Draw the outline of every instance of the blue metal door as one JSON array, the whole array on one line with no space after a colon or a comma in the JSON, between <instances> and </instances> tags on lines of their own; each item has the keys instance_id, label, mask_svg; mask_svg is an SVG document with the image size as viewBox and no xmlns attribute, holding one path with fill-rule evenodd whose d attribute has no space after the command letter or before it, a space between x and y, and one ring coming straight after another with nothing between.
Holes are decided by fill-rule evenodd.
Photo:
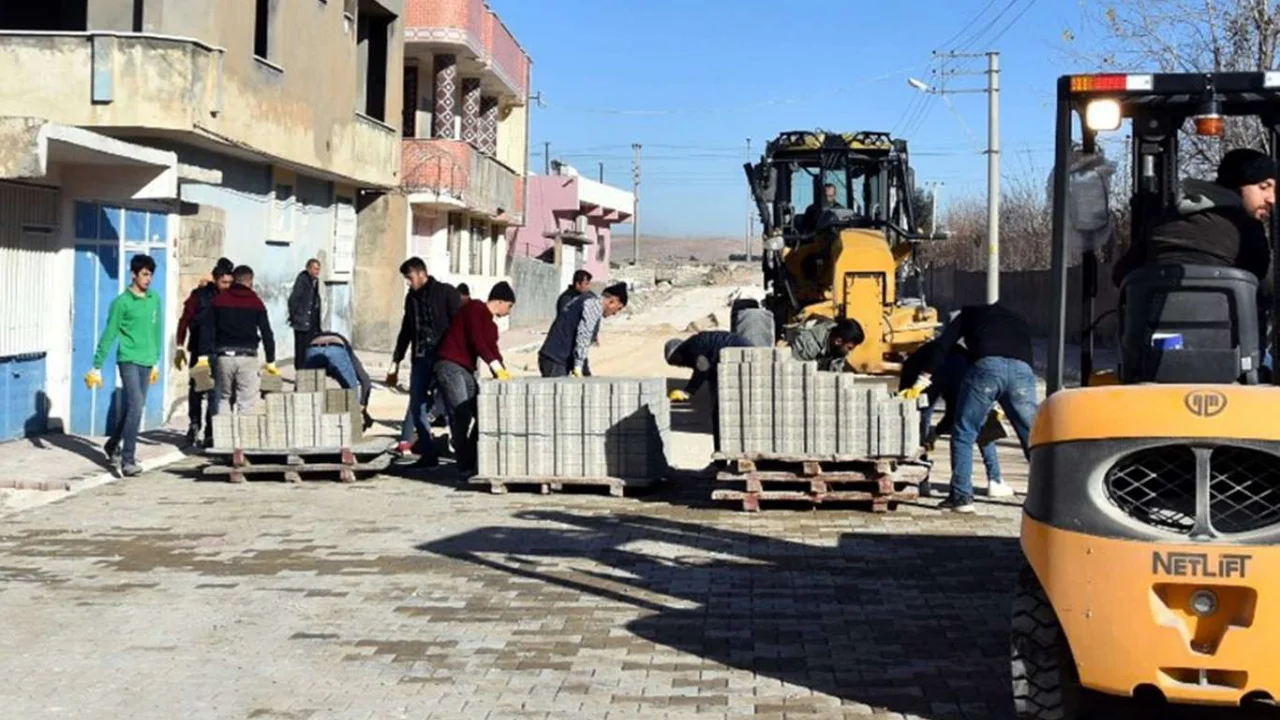
<instances>
[{"instance_id":1,"label":"blue metal door","mask_svg":"<svg viewBox=\"0 0 1280 720\"><path fill-rule=\"evenodd\" d=\"M46 356L45 353L0 358L0 441L9 440L40 434L46 432L50 407L49 398L45 392Z\"/></svg>"},{"instance_id":2,"label":"blue metal door","mask_svg":"<svg viewBox=\"0 0 1280 720\"><path fill-rule=\"evenodd\" d=\"M127 265L134 254L147 253L155 259L157 266L152 288L161 298L163 307L167 307L166 288L168 217L165 213L78 201L75 205L75 229L76 235L73 308L72 384L71 433L98 436L108 434L118 406L116 352L109 352L102 370L104 386L93 392L84 387L82 377L92 366L93 355L106 324L111 302L126 288L131 279ZM165 361L160 359L161 381L150 389L142 427L153 428L163 425Z\"/></svg>"}]
</instances>

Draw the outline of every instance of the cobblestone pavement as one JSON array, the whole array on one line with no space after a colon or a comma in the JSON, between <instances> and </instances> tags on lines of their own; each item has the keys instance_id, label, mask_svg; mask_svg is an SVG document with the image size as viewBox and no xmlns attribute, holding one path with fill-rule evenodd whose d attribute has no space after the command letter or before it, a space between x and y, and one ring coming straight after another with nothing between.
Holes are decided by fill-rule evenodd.
<instances>
[{"instance_id":1,"label":"cobblestone pavement","mask_svg":"<svg viewBox=\"0 0 1280 720\"><path fill-rule=\"evenodd\" d=\"M455 489L449 469L425 479L385 477L357 485L253 483L241 486L193 481L177 469L83 492L60 503L5 517L0 543L0 702L6 718L368 718L860 717L1007 718L1005 644L1008 593L1018 561L1015 506L984 505L978 517L958 518L915 507L879 517L853 510L781 511L752 515L708 505L710 487L691 477L638 498L619 500L593 494L497 496Z\"/></svg>"}]
</instances>

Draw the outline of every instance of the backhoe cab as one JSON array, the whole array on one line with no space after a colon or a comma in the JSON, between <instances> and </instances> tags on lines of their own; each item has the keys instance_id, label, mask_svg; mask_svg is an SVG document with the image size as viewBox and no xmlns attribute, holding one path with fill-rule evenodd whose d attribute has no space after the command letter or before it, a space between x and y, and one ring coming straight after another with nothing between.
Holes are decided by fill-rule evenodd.
<instances>
[{"instance_id":1,"label":"backhoe cab","mask_svg":"<svg viewBox=\"0 0 1280 720\"><path fill-rule=\"evenodd\" d=\"M914 243L921 239L910 200L913 183L906 142L880 132L836 133L797 131L783 133L769 143L759 163L744 166L764 229L763 269L767 307L773 312L779 338L809 317L853 318L862 325L866 339L846 360L855 371L872 374L895 373L903 357L932 338L938 324L936 311L926 306L918 270L914 264Z\"/></svg>"},{"instance_id":2,"label":"backhoe cab","mask_svg":"<svg viewBox=\"0 0 1280 720\"><path fill-rule=\"evenodd\" d=\"M1183 141L1189 134L1221 138L1225 117L1252 117L1260 121L1274 159L1280 110L1280 73L1258 73L1065 76L1058 83L1053 197L1052 296L1055 305L1049 355L1049 396L1038 411L1031 438L1031 469L1020 542L1027 560L1013 604L1011 659L1016 715L1023 719L1114 717L1098 706L1116 697L1143 696L1178 704L1225 706L1273 702L1280 692L1280 665L1274 660L1280 637L1280 429L1275 419L1280 389L1260 384L1267 312L1259 306L1259 278L1246 271L1218 266L1150 264L1131 271L1122 281L1119 311L1119 362L1109 384L1091 383L1098 263L1094 249L1069 247L1072 167L1081 167L1073 149L1073 126L1080 126L1079 147L1086 155L1097 151L1098 133L1118 130L1127 119L1131 130L1132 242L1145 244L1158 224L1174 212L1185 164ZM1078 251L1082 258L1080 365L1085 387L1064 389L1069 259ZM1273 258L1278 235L1274 213L1270 225Z\"/></svg>"}]
</instances>

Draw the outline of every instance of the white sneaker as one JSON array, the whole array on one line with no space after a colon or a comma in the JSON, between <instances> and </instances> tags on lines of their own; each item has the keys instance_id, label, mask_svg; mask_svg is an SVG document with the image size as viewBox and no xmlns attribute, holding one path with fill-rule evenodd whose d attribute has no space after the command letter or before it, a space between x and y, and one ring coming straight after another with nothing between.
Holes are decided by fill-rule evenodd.
<instances>
[{"instance_id":1,"label":"white sneaker","mask_svg":"<svg viewBox=\"0 0 1280 720\"><path fill-rule=\"evenodd\" d=\"M1001 482L994 482L989 484L987 493L988 497L997 498L1007 498L1014 497L1015 492L1008 484Z\"/></svg>"}]
</instances>

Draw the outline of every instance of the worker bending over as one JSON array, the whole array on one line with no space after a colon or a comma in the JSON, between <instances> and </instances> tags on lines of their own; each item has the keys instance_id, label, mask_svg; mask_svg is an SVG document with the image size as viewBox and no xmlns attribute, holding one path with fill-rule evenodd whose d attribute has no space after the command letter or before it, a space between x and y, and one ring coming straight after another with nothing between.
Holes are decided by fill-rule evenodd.
<instances>
[{"instance_id":1,"label":"worker bending over","mask_svg":"<svg viewBox=\"0 0 1280 720\"><path fill-rule=\"evenodd\" d=\"M963 340L956 342L946 354L942 363L932 375L932 382L922 391L927 400L920 408L920 437L923 445L931 451L938 435L953 435L959 393L964 376L972 364ZM1010 497L1014 494L1012 489L1002 481L996 443L1003 433L998 414L994 411L989 414L976 440L987 474L989 497ZM904 391L914 385L937 349L939 340L935 339L920 347L904 361L900 375L899 391ZM932 424L933 411L939 399L945 403L945 413L935 429Z\"/></svg>"},{"instance_id":2,"label":"worker bending over","mask_svg":"<svg viewBox=\"0 0 1280 720\"><path fill-rule=\"evenodd\" d=\"M303 366L306 369L323 369L328 377L335 379L344 389L359 388L359 402L362 410L364 430L372 426L372 419L368 412L368 406L372 388L372 381L347 338L337 332L325 331L313 337L305 351Z\"/></svg>"},{"instance_id":3,"label":"worker bending over","mask_svg":"<svg viewBox=\"0 0 1280 720\"><path fill-rule=\"evenodd\" d=\"M547 378L568 376L582 377L591 375L588 359L589 348L597 336L602 319L613 316L625 307L628 300L626 283L617 283L606 288L601 297L588 290L572 300L557 315L539 351L539 369L542 377Z\"/></svg>"},{"instance_id":4,"label":"worker bending over","mask_svg":"<svg viewBox=\"0 0 1280 720\"><path fill-rule=\"evenodd\" d=\"M1276 165L1271 157L1252 149L1239 148L1226 153L1219 165L1216 178L1212 183L1193 179L1186 180L1174 214L1153 228L1145 245L1135 242L1115 266L1112 277L1115 285L1120 286L1127 274L1143 265L1166 264L1187 264L1232 267L1252 272L1262 283L1266 280L1271 258L1264 222L1274 208L1276 189Z\"/></svg>"},{"instance_id":5,"label":"worker bending over","mask_svg":"<svg viewBox=\"0 0 1280 720\"><path fill-rule=\"evenodd\" d=\"M973 513L972 461L973 447L990 411L998 404L1008 417L1027 455L1030 430L1038 405L1030 328L1024 319L1001 304L966 306L953 319L923 362L923 370L917 380L902 394L908 398L917 398L931 385L932 377L941 370L951 349L963 339L973 363L965 372L959 386L951 448L952 472L949 497L938 507L960 513Z\"/></svg>"},{"instance_id":6,"label":"worker bending over","mask_svg":"<svg viewBox=\"0 0 1280 720\"><path fill-rule=\"evenodd\" d=\"M841 371L851 370L846 363L847 355L866 339L862 326L856 320L847 318L836 320L828 318L812 318L802 324L789 340L794 359L805 361L816 361L820 370Z\"/></svg>"},{"instance_id":7,"label":"worker bending over","mask_svg":"<svg viewBox=\"0 0 1280 720\"><path fill-rule=\"evenodd\" d=\"M714 448L717 453L720 449L718 391L718 367L722 350L729 347L751 347L751 343L744 337L728 331L703 331L683 340L674 338L666 343L664 352L667 363L673 366L693 369L693 375L684 390L675 389L670 392L669 397L673 402L688 402L704 384L708 386L710 395Z\"/></svg>"},{"instance_id":8,"label":"worker bending over","mask_svg":"<svg viewBox=\"0 0 1280 720\"><path fill-rule=\"evenodd\" d=\"M450 418L451 434L459 472L465 477L476 472L478 430L471 425L476 415L478 388L476 373L477 360L483 361L497 379L506 380L511 377L504 365L498 342L498 329L494 319L508 316L516 300L513 288L505 281L492 286L487 302L472 300L463 306L441 340L435 371L437 384L444 397Z\"/></svg>"}]
</instances>

